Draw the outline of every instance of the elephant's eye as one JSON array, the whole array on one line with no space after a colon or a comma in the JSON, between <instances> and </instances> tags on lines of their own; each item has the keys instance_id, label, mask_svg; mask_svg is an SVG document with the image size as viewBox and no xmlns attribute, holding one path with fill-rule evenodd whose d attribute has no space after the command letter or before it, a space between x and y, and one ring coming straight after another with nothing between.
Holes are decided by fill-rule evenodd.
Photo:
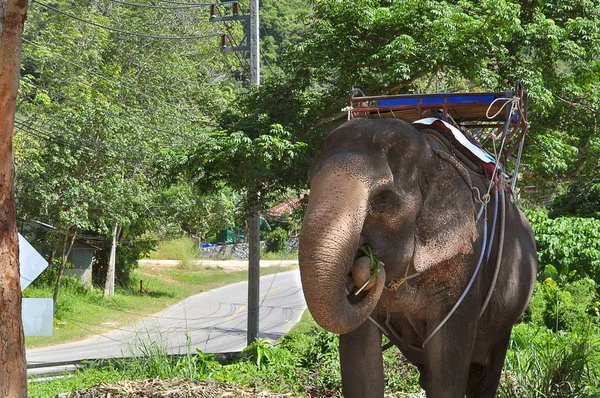
<instances>
[{"instance_id":1,"label":"elephant's eye","mask_svg":"<svg viewBox=\"0 0 600 398\"><path fill-rule=\"evenodd\" d=\"M398 194L391 190L387 189L378 193L372 198L371 202L371 206L374 211L383 211L389 209L398 205Z\"/></svg>"}]
</instances>

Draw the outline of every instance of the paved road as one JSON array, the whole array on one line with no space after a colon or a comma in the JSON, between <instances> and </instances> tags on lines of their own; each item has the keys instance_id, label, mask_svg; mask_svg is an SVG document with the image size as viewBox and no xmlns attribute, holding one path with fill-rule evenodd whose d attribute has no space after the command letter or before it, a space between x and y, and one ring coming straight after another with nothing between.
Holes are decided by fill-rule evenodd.
<instances>
[{"instance_id":1,"label":"paved road","mask_svg":"<svg viewBox=\"0 0 600 398\"><path fill-rule=\"evenodd\" d=\"M81 341L36 349L27 350L27 358L28 366L38 366L45 363L54 363L87 359L123 357L140 354L154 344L162 348L166 348L170 354L185 354L190 348L193 353L197 347L204 352L216 353L238 351L246 347L247 313L247 282L240 282L190 297L151 317L145 318L127 327L101 335L91 337ZM260 337L277 338L288 332L299 320L306 306L301 288L299 270L263 276L260 281Z\"/></svg>"}]
</instances>

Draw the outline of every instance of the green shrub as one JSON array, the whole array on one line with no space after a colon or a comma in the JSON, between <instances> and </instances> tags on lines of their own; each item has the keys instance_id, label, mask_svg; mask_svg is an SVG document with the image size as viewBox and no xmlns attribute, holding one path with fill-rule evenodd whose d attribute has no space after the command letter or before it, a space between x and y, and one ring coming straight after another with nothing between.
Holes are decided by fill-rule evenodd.
<instances>
[{"instance_id":1,"label":"green shrub","mask_svg":"<svg viewBox=\"0 0 600 398\"><path fill-rule=\"evenodd\" d=\"M392 347L384 352L383 359L384 369L386 380L386 384L385 388L387 393L403 392L404 393L417 393L421 391L419 383L419 378L420 374L417 368L406 359L397 348Z\"/></svg>"},{"instance_id":2,"label":"green shrub","mask_svg":"<svg viewBox=\"0 0 600 398\"><path fill-rule=\"evenodd\" d=\"M54 288L58 275L62 260L62 257L55 257L53 261L53 265L46 268L30 285L30 287L43 288ZM73 268L73 264L67 262L65 266L66 270L67 269Z\"/></svg>"},{"instance_id":3,"label":"green shrub","mask_svg":"<svg viewBox=\"0 0 600 398\"><path fill-rule=\"evenodd\" d=\"M187 269L191 266L193 261L200 259L200 252L197 240L187 237L186 237L176 239L166 240L159 243L155 250L148 255L148 258L160 260L178 260L182 268Z\"/></svg>"},{"instance_id":4,"label":"green shrub","mask_svg":"<svg viewBox=\"0 0 600 398\"><path fill-rule=\"evenodd\" d=\"M597 362L600 352L598 342L597 328L589 328L568 333L561 331L555 333L544 327L537 327L525 324L520 324L514 327L511 341L505 363L504 371L499 390L498 397L505 398L538 398L567 397L571 398L586 397L597 397L599 375Z\"/></svg>"},{"instance_id":5,"label":"green shrub","mask_svg":"<svg viewBox=\"0 0 600 398\"><path fill-rule=\"evenodd\" d=\"M579 329L586 328L594 321L598 306L596 288L596 283L587 277L573 282L565 283L563 287L552 278L548 278L544 281L536 283L533 296L530 302L525 319L537 326L544 326L554 331Z\"/></svg>"},{"instance_id":6,"label":"green shrub","mask_svg":"<svg viewBox=\"0 0 600 398\"><path fill-rule=\"evenodd\" d=\"M526 214L534 230L540 266L540 275L543 279L553 273L564 279L571 281L585 277L593 279L600 285L600 220L589 218L563 217L552 219L548 218L547 210L542 209L526 210Z\"/></svg>"},{"instance_id":7,"label":"green shrub","mask_svg":"<svg viewBox=\"0 0 600 398\"><path fill-rule=\"evenodd\" d=\"M157 243L153 238L142 236L138 237L130 237L117 246L115 262L115 282L119 285L125 287L131 282L131 277L132 273L138 266L138 260L146 257L153 250ZM112 243L111 239L108 238L103 241L97 243L101 250L96 250L94 255L93 272L93 281L96 286L104 287Z\"/></svg>"},{"instance_id":8,"label":"green shrub","mask_svg":"<svg viewBox=\"0 0 600 398\"><path fill-rule=\"evenodd\" d=\"M270 362L273 356L273 349L268 339L262 338L256 338L254 342L242 350L242 353L248 353L250 358L259 369L263 367Z\"/></svg>"},{"instance_id":9,"label":"green shrub","mask_svg":"<svg viewBox=\"0 0 600 398\"><path fill-rule=\"evenodd\" d=\"M266 250L269 252L282 252L285 250L288 240L288 233L283 229L278 227L269 234L266 239Z\"/></svg>"},{"instance_id":10,"label":"green shrub","mask_svg":"<svg viewBox=\"0 0 600 398\"><path fill-rule=\"evenodd\" d=\"M209 353L204 353L200 350L196 349L194 354L191 349L191 337L186 333L187 354L180 356L172 356L168 354L167 347L156 340L152 340L153 336L141 336L138 340L138 350L140 355L132 356L132 358L118 361L119 366L128 377L132 379L157 378L163 379L180 377L204 380L211 377L213 372L222 366L214 359L214 355Z\"/></svg>"},{"instance_id":11,"label":"green shrub","mask_svg":"<svg viewBox=\"0 0 600 398\"><path fill-rule=\"evenodd\" d=\"M53 398L59 396L65 396L60 393L66 393L72 391L89 387L103 383L107 383L116 382L122 380L126 377L123 373L109 365L101 367L95 367L71 374L66 374L52 379L44 378L40 380L32 379L28 382L28 396L38 398Z\"/></svg>"}]
</instances>

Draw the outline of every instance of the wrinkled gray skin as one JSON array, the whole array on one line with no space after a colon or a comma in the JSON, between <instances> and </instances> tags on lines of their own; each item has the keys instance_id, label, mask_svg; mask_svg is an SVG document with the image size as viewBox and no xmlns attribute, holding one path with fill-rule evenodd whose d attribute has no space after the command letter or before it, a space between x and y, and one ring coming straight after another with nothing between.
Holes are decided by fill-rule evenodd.
<instances>
[{"instance_id":1,"label":"wrinkled gray skin","mask_svg":"<svg viewBox=\"0 0 600 398\"><path fill-rule=\"evenodd\" d=\"M479 313L491 282L498 251L499 220L490 260L484 264L473 286L455 313L422 350L423 341L448 313L457 301L471 277L481 251L484 222L475 220L480 206L474 203L472 192L455 165L441 158L435 151L450 152L433 136L419 132L406 122L395 119L355 119L337 128L326 138L323 153L309 170L310 198L300 237L299 263L305 298L315 320L325 329L340 334L340 356L344 397L383 397L384 381L380 330L368 317L384 326L388 307L391 314L391 324L403 340L392 339L403 353L421 372L420 382L430 398L477 397L495 397L512 327L525 309L533 290L537 264L534 237L529 223L507 196L505 213L506 227L499 278L489 305L480 319ZM364 243L370 245L376 257L386 265L378 275L375 286L354 298L347 291L356 289L351 277L355 259L361 256L357 248ZM384 290L385 284L416 272L420 275L406 281L396 291ZM485 193L489 182L485 178L469 171L473 186ZM493 208L492 198L488 218L491 230Z\"/></svg>"}]
</instances>

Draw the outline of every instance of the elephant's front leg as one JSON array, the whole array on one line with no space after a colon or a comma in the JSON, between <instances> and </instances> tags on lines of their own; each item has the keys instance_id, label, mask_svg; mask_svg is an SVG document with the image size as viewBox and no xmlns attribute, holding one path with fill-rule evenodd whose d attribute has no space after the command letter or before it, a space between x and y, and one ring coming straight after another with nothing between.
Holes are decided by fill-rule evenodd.
<instances>
[{"instance_id":1,"label":"elephant's front leg","mask_svg":"<svg viewBox=\"0 0 600 398\"><path fill-rule=\"evenodd\" d=\"M427 344L425 350L425 366L427 370L426 388L427 398L464 398L467 388L468 377L473 349L473 343L477 326L477 318L457 311ZM465 306L465 299L464 308L479 308L474 306Z\"/></svg>"},{"instance_id":2,"label":"elephant's front leg","mask_svg":"<svg viewBox=\"0 0 600 398\"><path fill-rule=\"evenodd\" d=\"M379 398L384 396L384 379L382 349L382 338L381 333L372 322L366 321L359 328L348 334L340 335L340 359L344 397L349 398Z\"/></svg>"}]
</instances>

